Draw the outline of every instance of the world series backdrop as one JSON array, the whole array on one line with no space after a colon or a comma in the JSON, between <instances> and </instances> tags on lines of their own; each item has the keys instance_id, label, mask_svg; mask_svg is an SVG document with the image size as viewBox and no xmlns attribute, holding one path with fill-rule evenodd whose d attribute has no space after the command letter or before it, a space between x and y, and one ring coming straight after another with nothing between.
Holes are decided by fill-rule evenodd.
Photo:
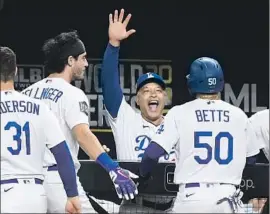
<instances>
[{"instance_id":1,"label":"world series backdrop","mask_svg":"<svg viewBox=\"0 0 270 214\"><path fill-rule=\"evenodd\" d=\"M134 28L137 32L121 44L119 68L120 72L120 83L127 100L135 108L135 85L137 77L141 74L150 71L159 73L166 80L168 95L166 110L190 100L189 94L186 85L185 77L192 61L201 56L208 56L217 59L223 68L226 81L223 99L243 109L249 117L255 112L269 107L269 38L268 1L264 0L256 1L217 1L211 0L198 1L194 0L174 1L91 1L87 0L65 1L33 1L5 0L0 9L0 46L10 46L16 53L18 60L18 76L16 80L16 89L21 90L45 77L41 47L45 40L64 31L76 29L87 48L89 64L84 81L74 81L74 85L84 90L90 100L90 112L89 119L92 131L97 135L101 142L111 148L110 156L115 157L115 149L113 137L105 117L102 93L100 85L100 74L102 59L108 40L108 14L116 9L124 8L127 12L133 15L129 27ZM79 157L82 159L88 158L81 150Z\"/></svg>"}]
</instances>

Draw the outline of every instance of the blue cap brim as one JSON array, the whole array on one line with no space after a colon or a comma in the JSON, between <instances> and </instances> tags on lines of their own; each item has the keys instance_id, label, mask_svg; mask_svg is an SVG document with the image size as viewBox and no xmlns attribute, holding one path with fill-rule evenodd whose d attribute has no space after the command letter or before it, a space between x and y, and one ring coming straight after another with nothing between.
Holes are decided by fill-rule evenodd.
<instances>
[{"instance_id":1,"label":"blue cap brim","mask_svg":"<svg viewBox=\"0 0 270 214\"><path fill-rule=\"evenodd\" d=\"M149 83L156 83L161 86L161 87L164 91L166 88L166 87L165 83L161 80L156 78L150 78L148 79L147 79L139 84L140 85L137 85L136 93L145 85Z\"/></svg>"}]
</instances>

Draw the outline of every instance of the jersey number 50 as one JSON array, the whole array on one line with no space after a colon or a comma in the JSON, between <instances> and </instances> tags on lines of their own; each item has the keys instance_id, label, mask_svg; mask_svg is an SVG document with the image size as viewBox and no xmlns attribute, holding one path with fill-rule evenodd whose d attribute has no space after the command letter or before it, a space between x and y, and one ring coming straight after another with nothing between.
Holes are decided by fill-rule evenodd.
<instances>
[{"instance_id":1,"label":"jersey number 50","mask_svg":"<svg viewBox=\"0 0 270 214\"><path fill-rule=\"evenodd\" d=\"M204 159L198 156L194 156L194 159L200 164L208 164L213 158L213 150L214 152L214 158L217 163L221 165L226 165L230 163L233 159L233 139L232 135L228 132L219 132L215 137L215 145L214 149L207 143L203 141L202 137L212 137L212 132L202 131L200 132L194 132L194 147L197 148L203 148L207 150L207 157ZM222 138L226 138L228 143L227 148L227 154L226 158L222 159L220 154L221 148L221 140Z\"/></svg>"},{"instance_id":2,"label":"jersey number 50","mask_svg":"<svg viewBox=\"0 0 270 214\"><path fill-rule=\"evenodd\" d=\"M25 135L26 151L26 155L30 155L31 151L30 150L30 135L29 122L26 122L23 127L17 123L12 121L10 122L8 122L4 128L4 129L8 131L9 130L12 128L14 128L16 131L15 135L13 135L13 140L17 142L17 148L11 147L7 147L8 151L13 155L19 155L21 151L22 147L22 133L23 131Z\"/></svg>"}]
</instances>

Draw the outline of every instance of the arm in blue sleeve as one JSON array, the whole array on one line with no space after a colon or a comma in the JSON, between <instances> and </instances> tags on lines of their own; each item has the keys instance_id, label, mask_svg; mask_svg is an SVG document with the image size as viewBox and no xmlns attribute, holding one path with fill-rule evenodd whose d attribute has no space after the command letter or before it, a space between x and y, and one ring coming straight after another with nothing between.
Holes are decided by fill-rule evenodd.
<instances>
[{"instance_id":1,"label":"arm in blue sleeve","mask_svg":"<svg viewBox=\"0 0 270 214\"><path fill-rule=\"evenodd\" d=\"M70 152L65 141L64 141L59 144L55 146L50 149L54 156L57 163L58 169L59 174L63 182L66 193L68 197L73 197L78 196L77 183L76 178L76 174L73 160L72 159Z\"/></svg>"},{"instance_id":2,"label":"arm in blue sleeve","mask_svg":"<svg viewBox=\"0 0 270 214\"><path fill-rule=\"evenodd\" d=\"M152 141L146 149L141 162L139 170L140 176L145 177L149 175L154 167L157 165L159 158L163 155L167 153L161 146L156 143Z\"/></svg>"},{"instance_id":3,"label":"arm in blue sleeve","mask_svg":"<svg viewBox=\"0 0 270 214\"><path fill-rule=\"evenodd\" d=\"M115 47L108 43L106 50L104 54L102 67L101 78L101 82L103 94L104 103L108 111L113 118L116 118L123 98L123 94L119 81L118 61L119 53L119 47Z\"/></svg>"},{"instance_id":4,"label":"arm in blue sleeve","mask_svg":"<svg viewBox=\"0 0 270 214\"><path fill-rule=\"evenodd\" d=\"M111 159L109 155L105 152L103 153L102 153L97 157L96 162L100 164L107 172L111 172L110 171L115 169L119 167L119 164Z\"/></svg>"}]
</instances>

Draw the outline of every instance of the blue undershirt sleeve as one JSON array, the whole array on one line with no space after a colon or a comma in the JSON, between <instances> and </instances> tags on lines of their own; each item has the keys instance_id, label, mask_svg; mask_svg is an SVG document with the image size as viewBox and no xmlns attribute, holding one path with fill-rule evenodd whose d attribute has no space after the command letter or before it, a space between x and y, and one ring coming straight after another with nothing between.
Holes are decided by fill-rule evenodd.
<instances>
[{"instance_id":1,"label":"blue undershirt sleeve","mask_svg":"<svg viewBox=\"0 0 270 214\"><path fill-rule=\"evenodd\" d=\"M64 188L68 197L73 197L78 196L77 183L76 178L76 174L73 160L72 159L69 149L65 141L64 141L59 144L51 148L50 150L53 154L57 163L58 169L59 174L63 182Z\"/></svg>"},{"instance_id":2,"label":"blue undershirt sleeve","mask_svg":"<svg viewBox=\"0 0 270 214\"><path fill-rule=\"evenodd\" d=\"M167 153L161 146L156 143L152 141L146 149L141 162L139 170L141 176L147 176L157 164L160 157L165 154Z\"/></svg>"},{"instance_id":3,"label":"blue undershirt sleeve","mask_svg":"<svg viewBox=\"0 0 270 214\"><path fill-rule=\"evenodd\" d=\"M122 90L120 86L119 79L118 61L119 55L119 47L115 47L108 43L106 50L104 54L102 67L101 78L101 82L103 94L104 103L106 108L110 114L113 118L116 118L123 98L123 94Z\"/></svg>"}]
</instances>

